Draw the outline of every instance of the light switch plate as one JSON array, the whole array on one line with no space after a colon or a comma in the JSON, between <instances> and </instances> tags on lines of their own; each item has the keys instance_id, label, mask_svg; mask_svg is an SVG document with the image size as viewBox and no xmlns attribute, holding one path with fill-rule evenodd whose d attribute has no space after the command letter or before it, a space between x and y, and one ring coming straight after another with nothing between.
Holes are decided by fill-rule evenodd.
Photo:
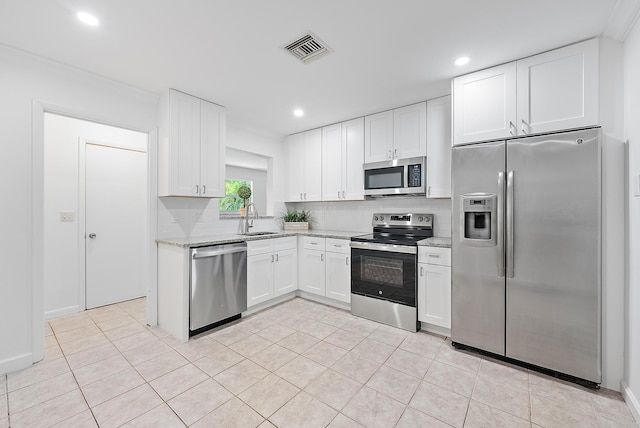
<instances>
[{"instance_id":1,"label":"light switch plate","mask_svg":"<svg viewBox=\"0 0 640 428\"><path fill-rule=\"evenodd\" d=\"M60 212L60 221L63 222L73 222L75 217L74 212Z\"/></svg>"},{"instance_id":2,"label":"light switch plate","mask_svg":"<svg viewBox=\"0 0 640 428\"><path fill-rule=\"evenodd\" d=\"M633 178L634 196L635 197L639 197L640 195L640 174L636 174Z\"/></svg>"}]
</instances>

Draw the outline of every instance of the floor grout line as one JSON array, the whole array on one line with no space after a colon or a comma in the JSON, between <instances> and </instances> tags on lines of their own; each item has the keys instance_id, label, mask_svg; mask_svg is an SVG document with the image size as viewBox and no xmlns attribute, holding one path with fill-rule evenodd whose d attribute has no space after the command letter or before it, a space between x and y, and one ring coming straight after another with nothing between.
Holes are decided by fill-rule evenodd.
<instances>
[{"instance_id":1,"label":"floor grout line","mask_svg":"<svg viewBox=\"0 0 640 428\"><path fill-rule=\"evenodd\" d=\"M75 372L72 370L66 355L63 351L57 336L53 328L49 325L53 333L52 335L56 341L57 345L59 348L72 375L80 393L81 394L86 405L91 414L93 419L98 427L99 426L98 422L92 408L90 407L85 395L77 380ZM71 417L76 416L75 414ZM69 419L71 418L67 418L67 420Z\"/></svg>"}]
</instances>

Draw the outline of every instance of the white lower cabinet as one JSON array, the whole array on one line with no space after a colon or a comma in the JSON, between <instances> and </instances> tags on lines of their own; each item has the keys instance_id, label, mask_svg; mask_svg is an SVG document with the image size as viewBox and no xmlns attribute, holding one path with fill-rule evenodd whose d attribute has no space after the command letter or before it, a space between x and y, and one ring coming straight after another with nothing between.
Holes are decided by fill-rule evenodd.
<instances>
[{"instance_id":1,"label":"white lower cabinet","mask_svg":"<svg viewBox=\"0 0 640 428\"><path fill-rule=\"evenodd\" d=\"M418 317L419 321L447 329L451 329L451 278L450 255L451 251L449 248L429 247L423 247L419 247L418 288Z\"/></svg>"},{"instance_id":2,"label":"white lower cabinet","mask_svg":"<svg viewBox=\"0 0 640 428\"><path fill-rule=\"evenodd\" d=\"M351 276L351 268L350 241L342 239L337 239L327 238L325 247L326 251L325 282L326 286L325 293L326 297L341 301L346 303L350 303L350 292L351 286L350 282Z\"/></svg>"},{"instance_id":3,"label":"white lower cabinet","mask_svg":"<svg viewBox=\"0 0 640 428\"><path fill-rule=\"evenodd\" d=\"M297 289L297 283L296 279L297 273L297 249L294 247L292 248L280 250L275 253L274 272L274 291L275 297L277 297Z\"/></svg>"},{"instance_id":4,"label":"white lower cabinet","mask_svg":"<svg viewBox=\"0 0 640 428\"><path fill-rule=\"evenodd\" d=\"M299 255L299 290L347 303L350 303L350 271L351 267L350 252L350 241L345 239L321 238L300 236Z\"/></svg>"},{"instance_id":5,"label":"white lower cabinet","mask_svg":"<svg viewBox=\"0 0 640 428\"><path fill-rule=\"evenodd\" d=\"M247 306L251 307L297 289L296 284L297 258L297 248L296 237L267 239L247 242Z\"/></svg>"},{"instance_id":6,"label":"white lower cabinet","mask_svg":"<svg viewBox=\"0 0 640 428\"><path fill-rule=\"evenodd\" d=\"M298 283L299 289L307 292L324 296L326 288L325 281L325 238L301 236L300 238L299 265L299 281Z\"/></svg>"}]
</instances>

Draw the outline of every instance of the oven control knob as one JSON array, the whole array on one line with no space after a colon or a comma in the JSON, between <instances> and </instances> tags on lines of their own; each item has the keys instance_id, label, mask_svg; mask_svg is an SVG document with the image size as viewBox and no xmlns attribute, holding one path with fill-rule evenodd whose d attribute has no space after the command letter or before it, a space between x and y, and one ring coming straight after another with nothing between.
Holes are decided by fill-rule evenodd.
<instances>
[{"instance_id":1,"label":"oven control knob","mask_svg":"<svg viewBox=\"0 0 640 428\"><path fill-rule=\"evenodd\" d=\"M384 221L384 216L381 216L379 217L380 221Z\"/></svg>"},{"instance_id":2,"label":"oven control knob","mask_svg":"<svg viewBox=\"0 0 640 428\"><path fill-rule=\"evenodd\" d=\"M422 216L418 218L419 222L423 222L424 220L424 216L423 218Z\"/></svg>"},{"instance_id":3,"label":"oven control knob","mask_svg":"<svg viewBox=\"0 0 640 428\"><path fill-rule=\"evenodd\" d=\"M382 295L383 294L382 290L379 290L379 295Z\"/></svg>"},{"instance_id":4,"label":"oven control knob","mask_svg":"<svg viewBox=\"0 0 640 428\"><path fill-rule=\"evenodd\" d=\"M377 221L378 221L378 216L374 216L374 220Z\"/></svg>"}]
</instances>

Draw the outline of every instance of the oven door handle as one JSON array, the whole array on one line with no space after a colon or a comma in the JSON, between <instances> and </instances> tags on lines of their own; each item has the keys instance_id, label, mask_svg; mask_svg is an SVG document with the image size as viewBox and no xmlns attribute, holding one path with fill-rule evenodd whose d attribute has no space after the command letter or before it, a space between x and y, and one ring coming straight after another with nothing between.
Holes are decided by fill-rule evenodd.
<instances>
[{"instance_id":1,"label":"oven door handle","mask_svg":"<svg viewBox=\"0 0 640 428\"><path fill-rule=\"evenodd\" d=\"M351 248L360 249L391 252L394 253L417 254L417 247L397 245L391 245L376 243L365 242L351 241Z\"/></svg>"}]
</instances>

